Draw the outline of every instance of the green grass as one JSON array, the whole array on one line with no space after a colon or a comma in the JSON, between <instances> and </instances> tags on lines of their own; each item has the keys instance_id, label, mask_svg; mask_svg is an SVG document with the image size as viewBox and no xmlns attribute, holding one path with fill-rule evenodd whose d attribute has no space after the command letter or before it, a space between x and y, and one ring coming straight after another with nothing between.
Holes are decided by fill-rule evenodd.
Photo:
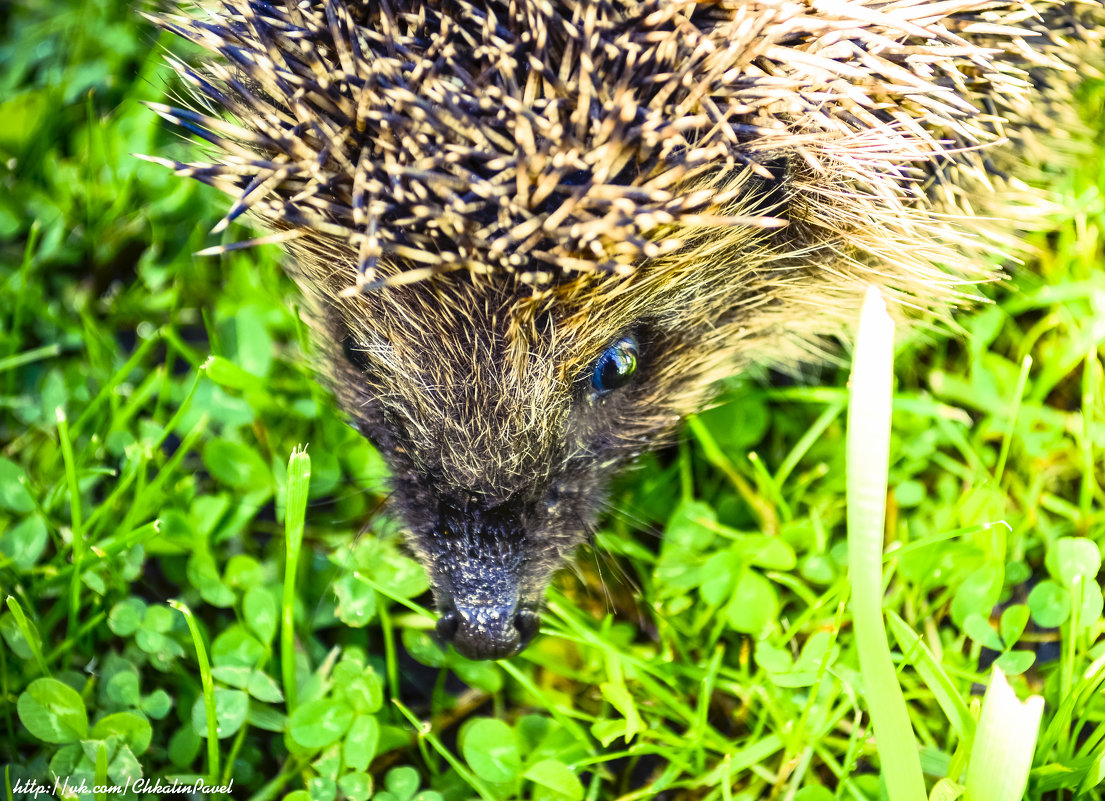
<instances>
[{"instance_id":1,"label":"green grass","mask_svg":"<svg viewBox=\"0 0 1105 801\"><path fill-rule=\"evenodd\" d=\"M555 582L541 636L519 658L500 664L466 662L433 644L421 568L403 553L399 530L377 512L386 494L381 458L339 418L307 367L304 330L275 248L196 259L226 199L130 155L191 153L141 101L162 99L174 85L160 59L160 38L123 2L73 3L19 4L0 23L0 586L0 787L65 778L121 785L127 776L233 786L233 798L408 799L880 799L884 755L874 740L853 624L845 532L846 370L827 368L801 386L734 381L729 403L691 420L681 445L618 481L598 544ZM1027 768L1020 736L998 749L988 747L1031 716L996 692L981 703L995 658L1021 699L1038 694L1045 702L1025 795L1032 799L1098 798L1105 771L1105 647L1099 574L1105 530L1105 350L1105 150L1104 143L1073 172L1054 178L1066 206L1031 266L994 291L997 302L962 317L959 337L914 339L897 349L882 594L865 584L863 596L882 600L897 683L916 739L927 792L947 800L965 783L983 800L1006 757ZM1085 100L1100 115L1103 92Z\"/></svg>"}]
</instances>

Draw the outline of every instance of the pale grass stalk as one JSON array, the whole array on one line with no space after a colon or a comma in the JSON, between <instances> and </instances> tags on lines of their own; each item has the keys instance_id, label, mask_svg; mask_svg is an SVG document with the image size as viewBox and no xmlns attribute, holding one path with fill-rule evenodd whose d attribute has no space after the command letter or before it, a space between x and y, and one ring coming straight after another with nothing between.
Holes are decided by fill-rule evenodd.
<instances>
[{"instance_id":1,"label":"pale grass stalk","mask_svg":"<svg viewBox=\"0 0 1105 801\"><path fill-rule=\"evenodd\" d=\"M849 567L852 585L853 619L862 678L886 787L890 801L925 801L926 796L916 741L891 657L882 612L883 586L882 557L890 439L894 326L878 288L870 287L862 311L850 388L847 442L847 517Z\"/></svg>"},{"instance_id":2,"label":"pale grass stalk","mask_svg":"<svg viewBox=\"0 0 1105 801\"><path fill-rule=\"evenodd\" d=\"M1019 700L1001 670L996 667L991 672L991 680L984 697L980 716L967 770L965 801L1021 801L1026 789L1044 706L1043 698L1035 694L1023 702Z\"/></svg>"},{"instance_id":3,"label":"pale grass stalk","mask_svg":"<svg viewBox=\"0 0 1105 801\"><path fill-rule=\"evenodd\" d=\"M283 688L288 716L295 711L298 698L296 676L295 651L294 608L297 568L302 545L305 522L305 514L310 478L310 458L304 449L293 449L289 461L287 475L287 493L285 511L286 545L286 555L281 617L281 660Z\"/></svg>"}]
</instances>

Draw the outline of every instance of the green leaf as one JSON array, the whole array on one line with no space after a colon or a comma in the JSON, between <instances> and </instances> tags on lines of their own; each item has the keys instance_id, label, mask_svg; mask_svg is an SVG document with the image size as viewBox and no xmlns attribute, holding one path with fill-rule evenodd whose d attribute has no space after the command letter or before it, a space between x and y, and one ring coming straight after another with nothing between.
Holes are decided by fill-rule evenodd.
<instances>
[{"instance_id":1,"label":"green leaf","mask_svg":"<svg viewBox=\"0 0 1105 801\"><path fill-rule=\"evenodd\" d=\"M222 683L238 689L245 689L253 672L252 668L241 666L224 666L214 666L211 671L213 677L217 680Z\"/></svg>"},{"instance_id":2,"label":"green leaf","mask_svg":"<svg viewBox=\"0 0 1105 801\"><path fill-rule=\"evenodd\" d=\"M351 627L362 627L369 623L375 615L377 606L376 591L356 575L352 573L348 573L338 578L334 585L334 590L338 600L336 612L338 617L342 622Z\"/></svg>"},{"instance_id":3,"label":"green leaf","mask_svg":"<svg viewBox=\"0 0 1105 801\"><path fill-rule=\"evenodd\" d=\"M27 513L35 510L35 504L26 487L27 479L25 472L22 468L10 460L0 457L0 507L16 513Z\"/></svg>"},{"instance_id":4,"label":"green leaf","mask_svg":"<svg viewBox=\"0 0 1105 801\"><path fill-rule=\"evenodd\" d=\"M383 458L377 450L361 437L357 437L356 441L348 446L343 448L338 455L342 462L347 465L347 472L357 486L373 492L381 492L385 486L390 473Z\"/></svg>"},{"instance_id":5,"label":"green leaf","mask_svg":"<svg viewBox=\"0 0 1105 801\"><path fill-rule=\"evenodd\" d=\"M34 658L34 651L20 628L20 624L12 613L7 612L0 616L0 635L8 646L20 660L29 661ZM31 637L37 639L41 646L41 641L34 622L24 617L25 624Z\"/></svg>"},{"instance_id":6,"label":"green leaf","mask_svg":"<svg viewBox=\"0 0 1105 801\"><path fill-rule=\"evenodd\" d=\"M428 632L409 628L405 628L402 632L402 642L409 655L418 663L431 667L440 667L446 664L447 658L445 653L439 644Z\"/></svg>"},{"instance_id":7,"label":"green leaf","mask_svg":"<svg viewBox=\"0 0 1105 801\"><path fill-rule=\"evenodd\" d=\"M715 439L717 447L732 459L740 456L763 439L769 424L769 409L762 394L754 393L741 393L734 400L698 413L697 416Z\"/></svg>"},{"instance_id":8,"label":"green leaf","mask_svg":"<svg viewBox=\"0 0 1105 801\"><path fill-rule=\"evenodd\" d=\"M337 786L333 779L316 776L308 780L308 791L312 801L334 801L337 794Z\"/></svg>"},{"instance_id":9,"label":"green leaf","mask_svg":"<svg viewBox=\"0 0 1105 801\"><path fill-rule=\"evenodd\" d=\"M229 344L234 354L235 360L248 373L263 378L269 374L273 356L273 343L265 325L262 310L256 306L245 306L238 311L233 319L231 330L226 332L231 335Z\"/></svg>"},{"instance_id":10,"label":"green leaf","mask_svg":"<svg viewBox=\"0 0 1105 801\"><path fill-rule=\"evenodd\" d=\"M1005 647L1009 648L1016 644L1022 635L1030 616L1030 610L1026 604L1014 604L1005 609L1002 615L1000 623L1000 635Z\"/></svg>"},{"instance_id":11,"label":"green leaf","mask_svg":"<svg viewBox=\"0 0 1105 801\"><path fill-rule=\"evenodd\" d=\"M641 719L637 709L632 695L622 682L605 682L600 684L600 690L604 698L622 714L626 721L625 737L627 741L643 728Z\"/></svg>"},{"instance_id":12,"label":"green leaf","mask_svg":"<svg viewBox=\"0 0 1105 801\"><path fill-rule=\"evenodd\" d=\"M462 731L460 738L463 755L472 769L479 777L491 782L505 782L516 778L521 771L522 764L515 734L507 724L499 720L488 718L478 718L466 725Z\"/></svg>"},{"instance_id":13,"label":"green leaf","mask_svg":"<svg viewBox=\"0 0 1105 801\"><path fill-rule=\"evenodd\" d=\"M619 738L626 738L626 731L627 725L625 719L609 719L598 721L591 726L591 733L605 748L609 748L612 742Z\"/></svg>"},{"instance_id":14,"label":"green leaf","mask_svg":"<svg viewBox=\"0 0 1105 801\"><path fill-rule=\"evenodd\" d=\"M554 759L545 759L533 765L526 770L524 777L550 792L541 795L551 800L580 801L584 795L584 789L578 778L566 764ZM534 792L534 798L538 798L538 793Z\"/></svg>"},{"instance_id":15,"label":"green leaf","mask_svg":"<svg viewBox=\"0 0 1105 801\"><path fill-rule=\"evenodd\" d=\"M247 719L249 725L266 731L279 732L285 732L287 727L287 716L274 707L261 704L251 704Z\"/></svg>"},{"instance_id":16,"label":"green leaf","mask_svg":"<svg viewBox=\"0 0 1105 801\"><path fill-rule=\"evenodd\" d=\"M654 574L656 583L662 596L684 598L686 603L690 603L690 597L685 597L687 591L700 584L702 569L704 565L700 555L688 549L664 549L656 564Z\"/></svg>"},{"instance_id":17,"label":"green leaf","mask_svg":"<svg viewBox=\"0 0 1105 801\"><path fill-rule=\"evenodd\" d=\"M180 768L184 768L190 765L196 758L202 745L202 740L200 736L192 726L182 726L175 731L169 742L168 754L172 764Z\"/></svg>"},{"instance_id":18,"label":"green leaf","mask_svg":"<svg viewBox=\"0 0 1105 801\"><path fill-rule=\"evenodd\" d=\"M971 639L983 646L992 650L999 651L1003 650L1003 642L986 618L979 614L971 613L964 622L964 630Z\"/></svg>"},{"instance_id":19,"label":"green leaf","mask_svg":"<svg viewBox=\"0 0 1105 801\"><path fill-rule=\"evenodd\" d=\"M1095 579L1086 579L1078 584L1081 601L1078 620L1080 630L1085 630L1095 625L1101 617L1105 601L1103 597L1101 587Z\"/></svg>"},{"instance_id":20,"label":"green leaf","mask_svg":"<svg viewBox=\"0 0 1105 801\"><path fill-rule=\"evenodd\" d=\"M799 656L795 663L795 670L802 670L815 671L820 670L823 661L827 666L831 666L836 656L838 649L833 642L833 635L827 631L816 631L811 634L803 645Z\"/></svg>"},{"instance_id":21,"label":"green leaf","mask_svg":"<svg viewBox=\"0 0 1105 801\"><path fill-rule=\"evenodd\" d=\"M243 601L243 614L246 624L256 635L262 644L271 644L274 638L278 621L278 607L276 599L266 588L259 586L254 586L247 591Z\"/></svg>"},{"instance_id":22,"label":"green leaf","mask_svg":"<svg viewBox=\"0 0 1105 801\"><path fill-rule=\"evenodd\" d=\"M1031 590L1027 599L1027 603L1033 621L1038 625L1045 628L1054 628L1062 624L1069 616L1071 609L1071 599L1069 590L1050 580L1044 580L1039 583Z\"/></svg>"},{"instance_id":23,"label":"green leaf","mask_svg":"<svg viewBox=\"0 0 1105 801\"><path fill-rule=\"evenodd\" d=\"M172 708L173 703L170 695L162 689L158 689L141 699L140 706L141 710L148 716L156 720L163 719Z\"/></svg>"},{"instance_id":24,"label":"green leaf","mask_svg":"<svg viewBox=\"0 0 1105 801\"><path fill-rule=\"evenodd\" d=\"M988 618L992 608L998 601L1003 579L1003 567L999 564L985 564L974 571L965 579L956 592L951 605L952 620L962 628L967 617L974 612Z\"/></svg>"},{"instance_id":25,"label":"green leaf","mask_svg":"<svg viewBox=\"0 0 1105 801\"><path fill-rule=\"evenodd\" d=\"M112 632L121 637L127 637L133 635L141 625L146 614L147 607L145 603L139 599L133 597L117 603L113 606L109 614L107 623Z\"/></svg>"},{"instance_id":26,"label":"green leaf","mask_svg":"<svg viewBox=\"0 0 1105 801\"><path fill-rule=\"evenodd\" d=\"M59 744L76 742L88 735L88 718L84 703L80 695L68 685L51 678L39 678L32 682L18 698L17 711L22 724L32 735L45 742Z\"/></svg>"},{"instance_id":27,"label":"green leaf","mask_svg":"<svg viewBox=\"0 0 1105 801\"><path fill-rule=\"evenodd\" d=\"M1013 650L1000 655L993 664L1005 674L1009 676L1018 675L1026 671L1033 663L1035 659L1035 655L1033 652L1020 650Z\"/></svg>"},{"instance_id":28,"label":"green leaf","mask_svg":"<svg viewBox=\"0 0 1105 801\"><path fill-rule=\"evenodd\" d=\"M402 766L391 769L386 776L384 782L387 791L400 801L408 801L414 797L422 782L416 769L408 766Z\"/></svg>"},{"instance_id":29,"label":"green leaf","mask_svg":"<svg viewBox=\"0 0 1105 801\"><path fill-rule=\"evenodd\" d=\"M31 515L15 526L0 534L0 554L9 557L18 569L25 571L29 570L37 563L49 541L48 531L45 522L37 515Z\"/></svg>"},{"instance_id":30,"label":"green leaf","mask_svg":"<svg viewBox=\"0 0 1105 801\"><path fill-rule=\"evenodd\" d=\"M103 740L110 736L116 736L126 743L135 754L143 754L149 748L152 738L152 727L146 719L136 714L129 712L119 712L105 717L96 722L92 728L90 735L93 739Z\"/></svg>"},{"instance_id":31,"label":"green leaf","mask_svg":"<svg viewBox=\"0 0 1105 801\"><path fill-rule=\"evenodd\" d=\"M205 466L215 479L233 488L243 490L254 490L272 487L272 476L270 468L255 450L241 443L226 439L212 439L205 444L202 455Z\"/></svg>"},{"instance_id":32,"label":"green leaf","mask_svg":"<svg viewBox=\"0 0 1105 801\"><path fill-rule=\"evenodd\" d=\"M793 659L789 651L784 648L776 648L765 640L761 640L755 644L755 663L770 673L782 673L790 671L793 666Z\"/></svg>"},{"instance_id":33,"label":"green leaf","mask_svg":"<svg viewBox=\"0 0 1105 801\"><path fill-rule=\"evenodd\" d=\"M700 552L708 548L717 536L713 528L708 525L716 522L716 512L709 505L699 501L685 501L676 510L666 524L662 546L662 551L683 551Z\"/></svg>"},{"instance_id":34,"label":"green leaf","mask_svg":"<svg viewBox=\"0 0 1105 801\"><path fill-rule=\"evenodd\" d=\"M1099 547L1094 541L1079 537L1059 537L1048 550L1045 559L1045 563L1051 575L1065 587L1071 588L1078 576L1087 581L1094 580L1101 568L1101 552Z\"/></svg>"},{"instance_id":35,"label":"green leaf","mask_svg":"<svg viewBox=\"0 0 1105 801\"><path fill-rule=\"evenodd\" d=\"M173 611L169 607L159 604L155 604L146 609L142 625L143 629L164 634L172 630L175 618Z\"/></svg>"},{"instance_id":36,"label":"green leaf","mask_svg":"<svg viewBox=\"0 0 1105 801\"><path fill-rule=\"evenodd\" d=\"M448 664L462 681L470 686L488 693L497 693L503 686L503 675L502 670L494 661L470 661L453 653Z\"/></svg>"},{"instance_id":37,"label":"green leaf","mask_svg":"<svg viewBox=\"0 0 1105 801\"><path fill-rule=\"evenodd\" d=\"M239 591L246 590L247 594L251 592L265 593L274 598L279 594L268 580L266 568L254 558L245 554L236 554L228 560L225 568L223 578L228 585ZM243 600L243 613L247 616L246 625L251 625L249 618L249 610Z\"/></svg>"},{"instance_id":38,"label":"green leaf","mask_svg":"<svg viewBox=\"0 0 1105 801\"><path fill-rule=\"evenodd\" d=\"M107 698L115 704L131 707L136 706L140 701L140 680L137 670L120 670L109 678L104 687Z\"/></svg>"},{"instance_id":39,"label":"green leaf","mask_svg":"<svg viewBox=\"0 0 1105 801\"><path fill-rule=\"evenodd\" d=\"M353 722L343 742L343 756L345 764L354 771L366 771L377 752L380 731L377 719L370 715L360 715Z\"/></svg>"},{"instance_id":40,"label":"green leaf","mask_svg":"<svg viewBox=\"0 0 1105 801\"><path fill-rule=\"evenodd\" d=\"M352 801L366 801L371 796L373 789L372 777L366 773L359 772L357 773L348 773L337 780L338 788L344 797Z\"/></svg>"},{"instance_id":41,"label":"green leaf","mask_svg":"<svg viewBox=\"0 0 1105 801\"><path fill-rule=\"evenodd\" d=\"M774 622L778 616L778 602L775 590L771 583L756 571L746 569L740 576L727 609L727 617L730 625L735 631L758 635Z\"/></svg>"},{"instance_id":42,"label":"green leaf","mask_svg":"<svg viewBox=\"0 0 1105 801\"><path fill-rule=\"evenodd\" d=\"M255 670L250 673L246 687L247 691L251 697L266 703L278 703L284 700L283 693L275 680L261 670Z\"/></svg>"},{"instance_id":43,"label":"green leaf","mask_svg":"<svg viewBox=\"0 0 1105 801\"><path fill-rule=\"evenodd\" d=\"M258 386L259 378L228 359L218 356L210 356L202 366L210 379L220 386L232 389L248 389Z\"/></svg>"},{"instance_id":44,"label":"green leaf","mask_svg":"<svg viewBox=\"0 0 1105 801\"><path fill-rule=\"evenodd\" d=\"M93 781L92 768L88 760L84 758L83 749L80 743L73 743L60 747L49 762L49 771L56 776L65 776L70 778L70 785L80 783L81 778L86 778L90 785Z\"/></svg>"},{"instance_id":45,"label":"green leaf","mask_svg":"<svg viewBox=\"0 0 1105 801\"><path fill-rule=\"evenodd\" d=\"M182 646L175 640L163 634L142 629L135 634L135 643L143 651L152 657L165 662L177 657L182 656L184 652Z\"/></svg>"},{"instance_id":46,"label":"green leaf","mask_svg":"<svg viewBox=\"0 0 1105 801\"><path fill-rule=\"evenodd\" d=\"M927 494L925 486L922 482L912 479L908 479L899 483L894 489L894 497L899 507L904 508L912 508L921 504L924 500Z\"/></svg>"},{"instance_id":47,"label":"green leaf","mask_svg":"<svg viewBox=\"0 0 1105 801\"><path fill-rule=\"evenodd\" d=\"M249 707L248 695L243 690L218 688L214 692L216 712L216 733L218 739L225 739L235 734L245 722ZM206 737L208 729L204 699L201 694L196 699L192 709L191 721L194 728L200 735Z\"/></svg>"},{"instance_id":48,"label":"green leaf","mask_svg":"<svg viewBox=\"0 0 1105 801\"><path fill-rule=\"evenodd\" d=\"M929 801L954 801L962 795L964 791L963 786L947 778L942 778L934 785L929 797Z\"/></svg>"},{"instance_id":49,"label":"green leaf","mask_svg":"<svg viewBox=\"0 0 1105 801\"><path fill-rule=\"evenodd\" d=\"M318 699L304 704L295 710L289 721L289 732L292 738L297 744L310 749L321 749L339 740L349 728L353 720L354 712L348 705L338 703L329 699Z\"/></svg>"},{"instance_id":50,"label":"green leaf","mask_svg":"<svg viewBox=\"0 0 1105 801\"><path fill-rule=\"evenodd\" d=\"M836 578L838 567L831 557L825 554L811 554L803 560L800 569L802 577L810 583L822 585L828 585Z\"/></svg>"},{"instance_id":51,"label":"green leaf","mask_svg":"<svg viewBox=\"0 0 1105 801\"><path fill-rule=\"evenodd\" d=\"M711 555L702 566L699 575L699 590L705 602L715 607L731 596L734 584L739 573L740 557L734 550L730 549L717 552Z\"/></svg>"},{"instance_id":52,"label":"green leaf","mask_svg":"<svg viewBox=\"0 0 1105 801\"><path fill-rule=\"evenodd\" d=\"M383 689L382 680L371 666L365 666L358 675L347 682L340 689L352 707L359 713L376 713L383 705Z\"/></svg>"},{"instance_id":53,"label":"green leaf","mask_svg":"<svg viewBox=\"0 0 1105 801\"><path fill-rule=\"evenodd\" d=\"M803 788L794 795L793 801L832 801L836 798L835 794L822 785L811 785Z\"/></svg>"},{"instance_id":54,"label":"green leaf","mask_svg":"<svg viewBox=\"0 0 1105 801\"><path fill-rule=\"evenodd\" d=\"M369 574L377 585L384 587L397 598L412 598L425 592L429 587L426 572L418 562L404 555L394 551L382 551L371 567Z\"/></svg>"},{"instance_id":55,"label":"green leaf","mask_svg":"<svg viewBox=\"0 0 1105 801\"><path fill-rule=\"evenodd\" d=\"M228 608L234 604L236 597L232 590L225 584L219 574L217 565L212 555L204 547L194 551L190 556L187 563L187 576L190 583L198 590L205 601L213 606Z\"/></svg>"},{"instance_id":56,"label":"green leaf","mask_svg":"<svg viewBox=\"0 0 1105 801\"><path fill-rule=\"evenodd\" d=\"M251 668L255 667L265 655L266 649L261 643L240 624L233 624L218 636L212 644L211 649L212 660L215 665Z\"/></svg>"},{"instance_id":57,"label":"green leaf","mask_svg":"<svg viewBox=\"0 0 1105 801\"><path fill-rule=\"evenodd\" d=\"M771 537L764 535L746 535L738 541L738 546L748 564L766 569L785 571L793 570L797 563L797 558L794 549L784 540L778 537Z\"/></svg>"}]
</instances>

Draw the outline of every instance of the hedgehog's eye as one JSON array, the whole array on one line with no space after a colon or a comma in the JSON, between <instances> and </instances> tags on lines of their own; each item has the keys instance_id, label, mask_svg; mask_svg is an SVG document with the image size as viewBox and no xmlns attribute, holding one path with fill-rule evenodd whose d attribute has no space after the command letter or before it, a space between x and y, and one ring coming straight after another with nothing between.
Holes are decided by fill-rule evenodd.
<instances>
[{"instance_id":1,"label":"hedgehog's eye","mask_svg":"<svg viewBox=\"0 0 1105 801\"><path fill-rule=\"evenodd\" d=\"M599 395L605 394L626 385L637 368L638 354L638 342L633 336L624 336L615 341L600 356L595 364L592 376L592 385Z\"/></svg>"}]
</instances>

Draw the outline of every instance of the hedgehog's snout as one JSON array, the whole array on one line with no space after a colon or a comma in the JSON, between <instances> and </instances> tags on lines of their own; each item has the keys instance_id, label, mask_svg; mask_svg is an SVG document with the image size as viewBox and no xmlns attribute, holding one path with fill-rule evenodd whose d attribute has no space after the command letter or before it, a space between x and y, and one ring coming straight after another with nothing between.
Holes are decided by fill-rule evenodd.
<instances>
[{"instance_id":1,"label":"hedgehog's snout","mask_svg":"<svg viewBox=\"0 0 1105 801\"><path fill-rule=\"evenodd\" d=\"M516 500L496 504L474 496L462 504L441 501L432 537L427 544L432 553L430 573L441 618L437 625L437 635L468 659L503 659L519 653L538 631L539 614L522 602L522 576L526 550L526 533L523 523L522 504Z\"/></svg>"},{"instance_id":2,"label":"hedgehog's snout","mask_svg":"<svg viewBox=\"0 0 1105 801\"><path fill-rule=\"evenodd\" d=\"M488 607L462 607L444 611L436 627L438 635L443 641L451 643L459 654L469 659L502 659L515 655L526 647L539 628L539 614L529 609L516 610L508 606Z\"/></svg>"}]
</instances>

